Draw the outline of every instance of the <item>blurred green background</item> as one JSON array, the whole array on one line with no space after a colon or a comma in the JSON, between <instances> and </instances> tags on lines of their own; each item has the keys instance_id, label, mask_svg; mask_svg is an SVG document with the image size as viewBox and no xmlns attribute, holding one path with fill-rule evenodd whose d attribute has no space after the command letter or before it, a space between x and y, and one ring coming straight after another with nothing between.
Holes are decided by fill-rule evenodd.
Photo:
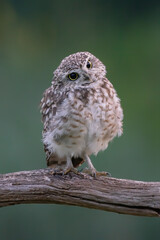
<instances>
[{"instance_id":1,"label":"blurred green background","mask_svg":"<svg viewBox=\"0 0 160 240\"><path fill-rule=\"evenodd\" d=\"M41 139L42 124L38 106L43 92L50 84L52 77L52 73L65 56L78 51L89 51L102 60L107 67L107 75L120 96L124 112L124 135L120 138L115 139L109 146L107 151L98 154L98 158L92 157L93 163L98 170L108 170L114 177L148 181L160 181L160 149L159 145L160 127L160 1L116 0L83 0L79 1L67 0L24 1L18 0L1 0L0 7L0 127L0 173L45 168L46 164ZM32 239L42 240L47 239L78 239L100 239L139 240L160 239L160 220L155 218L136 217L76 207L55 205L19 205L0 209L0 240L21 239L25 240Z\"/></svg>"}]
</instances>

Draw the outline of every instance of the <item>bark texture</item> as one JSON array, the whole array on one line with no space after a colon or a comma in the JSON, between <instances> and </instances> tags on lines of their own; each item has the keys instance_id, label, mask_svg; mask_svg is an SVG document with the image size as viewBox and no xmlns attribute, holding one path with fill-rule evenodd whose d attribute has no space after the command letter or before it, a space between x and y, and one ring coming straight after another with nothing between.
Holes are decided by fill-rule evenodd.
<instances>
[{"instance_id":1,"label":"bark texture","mask_svg":"<svg viewBox=\"0 0 160 240\"><path fill-rule=\"evenodd\" d=\"M64 176L60 175L53 175L50 169L41 169L39 170L26 171L4 174L0 174L0 207L18 204L40 203L61 204L72 205L115 212L118 213L145 216L160 216L160 182L146 182L129 180L106 177L101 177L95 178L91 177L86 174L78 174L70 173Z\"/></svg>"}]
</instances>

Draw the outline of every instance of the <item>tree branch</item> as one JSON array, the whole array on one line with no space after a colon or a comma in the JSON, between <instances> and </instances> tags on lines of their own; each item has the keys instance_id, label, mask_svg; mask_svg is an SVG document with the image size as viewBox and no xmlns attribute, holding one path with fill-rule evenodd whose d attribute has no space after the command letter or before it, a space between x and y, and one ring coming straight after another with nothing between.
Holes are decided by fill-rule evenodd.
<instances>
[{"instance_id":1,"label":"tree branch","mask_svg":"<svg viewBox=\"0 0 160 240\"><path fill-rule=\"evenodd\" d=\"M18 204L37 203L48 203L72 205L109 211L126 214L145 216L160 216L160 182L147 182L101 177L95 179L85 174L81 174L77 175L73 173L70 173L64 176L58 175L52 175L51 170L49 169L39 169L41 170L26 171L4 174L0 174L0 207Z\"/></svg>"}]
</instances>

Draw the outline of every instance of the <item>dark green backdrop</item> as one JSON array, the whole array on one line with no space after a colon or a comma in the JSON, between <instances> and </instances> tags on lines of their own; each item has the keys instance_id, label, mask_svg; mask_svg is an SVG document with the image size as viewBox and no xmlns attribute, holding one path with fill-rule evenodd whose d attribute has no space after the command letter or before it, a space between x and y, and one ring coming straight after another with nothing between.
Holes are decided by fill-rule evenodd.
<instances>
[{"instance_id":1,"label":"dark green backdrop","mask_svg":"<svg viewBox=\"0 0 160 240\"><path fill-rule=\"evenodd\" d=\"M104 62L107 67L107 75L115 87L121 99L124 112L124 134L121 138L113 140L105 152L98 154L97 158L92 157L93 163L98 170L108 170L114 177L150 181L160 181L160 149L159 145L160 127L160 1L116 0L84 0L78 1L68 0L54 1L48 0L42 1L1 0L0 7L0 144L0 173L42 168L46 167L41 138L42 127L38 105L45 88L49 87L53 71L65 56L78 51L90 51ZM160 239L160 220L155 218L136 217L75 207L55 205L23 205L8 207L0 209L0 240L21 239L25 240L32 239L42 240L47 239L67 239L90 239L94 240L98 239L141 240Z\"/></svg>"}]
</instances>

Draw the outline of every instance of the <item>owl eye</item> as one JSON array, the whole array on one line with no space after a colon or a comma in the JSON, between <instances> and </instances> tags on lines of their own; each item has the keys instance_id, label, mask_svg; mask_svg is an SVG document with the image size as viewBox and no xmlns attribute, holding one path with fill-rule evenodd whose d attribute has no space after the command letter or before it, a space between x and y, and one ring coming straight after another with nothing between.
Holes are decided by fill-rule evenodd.
<instances>
[{"instance_id":1,"label":"owl eye","mask_svg":"<svg viewBox=\"0 0 160 240\"><path fill-rule=\"evenodd\" d=\"M74 72L73 72L69 74L68 77L71 81L73 81L77 80L79 76L78 73Z\"/></svg>"},{"instance_id":2,"label":"owl eye","mask_svg":"<svg viewBox=\"0 0 160 240\"><path fill-rule=\"evenodd\" d=\"M92 68L92 64L90 60L88 60L86 66L89 70L90 69Z\"/></svg>"}]
</instances>

